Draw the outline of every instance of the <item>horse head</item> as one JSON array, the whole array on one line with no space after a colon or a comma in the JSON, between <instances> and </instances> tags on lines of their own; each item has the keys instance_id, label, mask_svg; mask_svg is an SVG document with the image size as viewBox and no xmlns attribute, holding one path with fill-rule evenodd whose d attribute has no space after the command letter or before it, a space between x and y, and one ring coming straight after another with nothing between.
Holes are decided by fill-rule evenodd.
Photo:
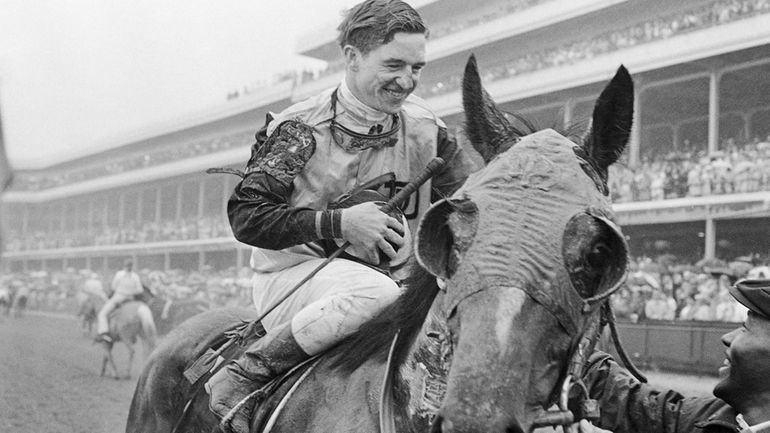
<instances>
[{"instance_id":1,"label":"horse head","mask_svg":"<svg viewBox=\"0 0 770 433\"><path fill-rule=\"evenodd\" d=\"M628 245L616 224L608 195L607 170L623 153L630 134L633 108L633 82L622 65L597 100L589 132L577 143L550 129L523 135L497 107L482 86L474 57L470 57L463 80L463 100L466 117L466 134L487 165L473 175L452 197L435 203L421 222L416 237L416 256L420 264L444 283L441 309L445 313L453 357L445 396L433 430L439 432L529 432L544 409L555 403L568 370L569 360L589 324L598 322L603 295L613 292L624 280L628 261Z\"/></svg>"}]
</instances>

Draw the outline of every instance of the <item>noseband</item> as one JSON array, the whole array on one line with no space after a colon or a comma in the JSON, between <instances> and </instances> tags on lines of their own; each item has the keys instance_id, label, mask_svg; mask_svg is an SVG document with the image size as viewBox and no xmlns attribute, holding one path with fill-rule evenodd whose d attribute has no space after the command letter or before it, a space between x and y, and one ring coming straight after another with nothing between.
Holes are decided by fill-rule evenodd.
<instances>
[{"instance_id":1,"label":"noseband","mask_svg":"<svg viewBox=\"0 0 770 433\"><path fill-rule=\"evenodd\" d=\"M589 391L583 380L588 357L593 353L595 347L603 332L605 325L609 326L615 349L626 367L636 379L642 382L647 381L640 371L632 364L619 339L615 323L615 317L609 302L609 297L619 289L625 281L625 277L608 290L595 296L583 300L582 316L590 316L586 322L581 333L576 336L571 347L566 375L558 388L559 396L557 403L558 409L545 411L536 418L531 429L561 426L568 428L576 421L576 416L568 407L569 396L573 388L578 387L581 395L577 420L586 419L592 422L598 420L600 413L600 408L597 400L590 398Z\"/></svg>"}]
</instances>

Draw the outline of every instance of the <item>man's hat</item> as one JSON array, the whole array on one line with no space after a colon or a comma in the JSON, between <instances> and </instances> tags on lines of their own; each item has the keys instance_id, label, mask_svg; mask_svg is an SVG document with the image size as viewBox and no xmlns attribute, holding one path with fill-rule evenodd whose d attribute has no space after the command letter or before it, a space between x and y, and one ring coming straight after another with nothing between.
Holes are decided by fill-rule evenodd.
<instances>
[{"instance_id":1,"label":"man's hat","mask_svg":"<svg viewBox=\"0 0 770 433\"><path fill-rule=\"evenodd\" d=\"M730 292L735 299L753 312L770 320L770 279L741 279L732 286L728 287Z\"/></svg>"}]
</instances>

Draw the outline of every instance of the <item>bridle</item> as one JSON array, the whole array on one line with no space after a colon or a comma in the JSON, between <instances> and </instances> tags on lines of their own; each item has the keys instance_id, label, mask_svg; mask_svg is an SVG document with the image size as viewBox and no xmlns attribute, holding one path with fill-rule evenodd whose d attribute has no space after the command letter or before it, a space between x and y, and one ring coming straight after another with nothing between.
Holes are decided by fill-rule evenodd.
<instances>
[{"instance_id":1,"label":"bridle","mask_svg":"<svg viewBox=\"0 0 770 433\"><path fill-rule=\"evenodd\" d=\"M619 339L615 323L615 318L609 302L609 297L620 289L625 282L628 271L626 267L623 275L614 286L603 292L592 297L583 299L581 313L584 317L588 316L582 331L576 335L571 346L566 374L560 385L554 391L558 390L557 409L551 410L545 410L537 417L532 425L531 430L543 427L553 427L560 426L572 430L571 425L578 420L586 419L592 422L598 420L600 413L600 408L597 400L590 398L589 391L583 380L588 358L592 353L604 330L605 325L609 325L610 331L615 348L623 363L635 378L643 383L647 381L641 372L632 364ZM582 394L579 403L577 416L568 407L569 398L572 390L577 387Z\"/></svg>"}]
</instances>

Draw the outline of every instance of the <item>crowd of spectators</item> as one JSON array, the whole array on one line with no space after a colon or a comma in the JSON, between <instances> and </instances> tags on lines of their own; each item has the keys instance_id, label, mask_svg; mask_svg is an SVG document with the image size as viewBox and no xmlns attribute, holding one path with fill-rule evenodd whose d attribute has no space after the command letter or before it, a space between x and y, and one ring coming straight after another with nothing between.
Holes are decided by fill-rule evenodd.
<instances>
[{"instance_id":1,"label":"crowd of spectators","mask_svg":"<svg viewBox=\"0 0 770 433\"><path fill-rule=\"evenodd\" d=\"M729 294L728 287L740 278L770 278L770 268L767 261L755 256L742 256L730 262L715 260L706 260L693 264L678 263L669 256L661 256L655 260L648 258L639 258L631 264L631 269L627 281L612 298L612 306L618 318L635 322L649 320L681 320L735 322L743 322L748 311Z\"/></svg>"},{"instance_id":2,"label":"crowd of spectators","mask_svg":"<svg viewBox=\"0 0 770 433\"><path fill-rule=\"evenodd\" d=\"M12 184L12 190L36 191L108 176L161 164L173 162L249 144L253 142L254 131L245 131L239 133L222 136L210 139L194 141L178 146L163 147L156 149L149 149L143 152L128 156L124 155L106 163L102 161L91 166L79 168L53 169L44 171L26 172L17 173Z\"/></svg>"},{"instance_id":3,"label":"crowd of spectators","mask_svg":"<svg viewBox=\"0 0 770 433\"><path fill-rule=\"evenodd\" d=\"M489 82L532 72L547 68L572 64L615 51L650 42L663 39L761 14L770 12L770 0L718 0L683 12L679 12L600 34L593 38L573 42L539 51L532 51L518 57L501 60L498 64L481 68L480 72L484 81ZM432 96L457 90L461 83L461 70L441 77L423 80L421 93L425 96Z\"/></svg>"},{"instance_id":4,"label":"crowd of spectators","mask_svg":"<svg viewBox=\"0 0 770 433\"><path fill-rule=\"evenodd\" d=\"M710 154L702 150L692 150L686 139L682 151L672 152L662 155L645 157L635 169L618 163L610 168L609 182L614 202L653 201L676 198L705 196L770 190L770 135L764 141L756 137L748 143L737 143L732 139L726 140L722 145L723 150Z\"/></svg>"},{"instance_id":5,"label":"crowd of spectators","mask_svg":"<svg viewBox=\"0 0 770 433\"><path fill-rule=\"evenodd\" d=\"M203 272L175 269L164 271L144 269L138 271L143 283L155 296L164 300L198 299L204 301L210 308L221 307L249 307L251 303L251 270L247 268L238 269L233 267L223 270L215 270L207 267ZM27 308L41 311L76 314L78 310L78 302L84 296L99 296L105 299L111 295L109 290L114 272L99 272L88 269L77 270L70 268L62 271L33 271L22 273L11 273L0 276L0 288L7 289L14 293L23 288L28 294ZM105 293L90 293L85 283L92 278L98 280Z\"/></svg>"},{"instance_id":6,"label":"crowd of spectators","mask_svg":"<svg viewBox=\"0 0 770 433\"><path fill-rule=\"evenodd\" d=\"M486 82L535 71L545 68L574 63L609 52L761 14L770 12L770 0L719 0L690 10L673 14L598 35L594 38L540 51L536 51L481 69ZM106 164L101 162L90 167L37 172L18 173L12 186L14 190L35 191L60 186L223 150L236 146L251 144L253 131L245 131L236 134L192 142L179 146L149 150L132 156L123 156ZM436 26L432 31L434 39L467 28L479 25L507 14L531 7L549 0L509 0L496 3L489 9L463 16L463 21L451 20ZM461 70L452 74L440 77L425 77L419 93L429 96L456 90L460 87ZM324 75L338 72L344 65L343 61L331 62L324 71L288 71L277 77L278 81L292 80L296 83L315 80Z\"/></svg>"},{"instance_id":7,"label":"crowd of spectators","mask_svg":"<svg viewBox=\"0 0 770 433\"><path fill-rule=\"evenodd\" d=\"M631 263L629 275L624 285L611 298L613 309L618 319L636 322L654 320L743 322L746 317L746 310L730 296L727 287L740 278L770 278L770 270L767 260L761 260L758 256L737 258L733 261L707 260L692 264L682 264L669 255L656 258L638 258ZM156 296L166 300L196 299L204 301L211 307L234 306L247 307L251 306L251 272L249 268L216 270L208 267L201 271L187 271L176 269L165 271L142 269L138 271L144 285ZM114 272L96 272L87 269L77 270L70 268L63 271L37 271L0 275L0 287L15 292L24 286L29 294L28 306L32 309L57 312L72 313L77 311L78 298L86 291L86 281L92 278L99 280L100 286L108 290Z\"/></svg>"},{"instance_id":8,"label":"crowd of spectators","mask_svg":"<svg viewBox=\"0 0 770 433\"><path fill-rule=\"evenodd\" d=\"M770 136L763 140L756 137L748 143L740 143L728 138L721 146L724 150L709 154L702 150L705 146L693 146L685 140L681 150L661 155L646 155L638 166L632 168L622 163L610 166L609 182L612 198L615 203L638 201L655 201L676 198L706 196L770 190ZM232 236L225 219L221 217L206 216L201 218L182 218L178 220L139 223L131 221L118 228L108 227L70 232L57 231L49 232L37 231L26 235L10 232L5 235L5 250L10 252L90 246L97 246L220 238Z\"/></svg>"},{"instance_id":9,"label":"crowd of spectators","mask_svg":"<svg viewBox=\"0 0 770 433\"><path fill-rule=\"evenodd\" d=\"M159 223L151 222L140 224L132 221L119 228L102 227L101 229L66 232L57 231L32 233L27 236L22 236L17 233L7 233L4 237L4 250L8 252L92 246L105 246L114 245L221 238L233 236L224 217L205 216L201 218L184 218L177 220L166 220Z\"/></svg>"}]
</instances>

